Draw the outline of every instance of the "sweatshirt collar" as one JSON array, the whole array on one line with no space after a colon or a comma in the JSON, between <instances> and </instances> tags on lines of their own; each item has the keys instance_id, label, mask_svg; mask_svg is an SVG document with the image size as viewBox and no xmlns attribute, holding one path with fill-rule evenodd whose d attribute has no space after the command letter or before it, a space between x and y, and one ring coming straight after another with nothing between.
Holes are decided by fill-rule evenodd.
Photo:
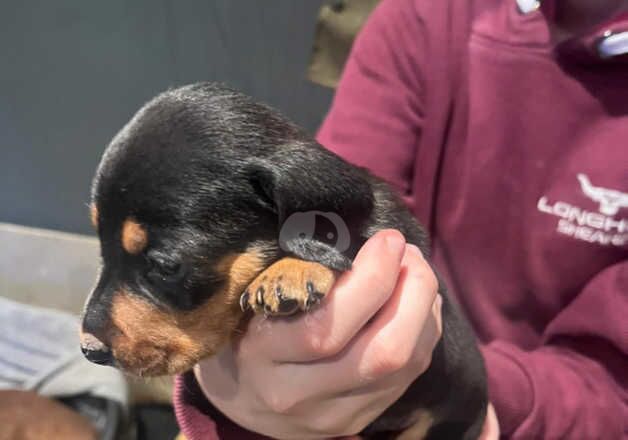
<instances>
[{"instance_id":1,"label":"sweatshirt collar","mask_svg":"<svg viewBox=\"0 0 628 440\"><path fill-rule=\"evenodd\" d=\"M560 58L586 64L628 64L628 13L624 12L580 35L571 38L555 46L554 51ZM526 15L533 13L540 8L547 19L551 19L553 11L553 0L515 0L520 14Z\"/></svg>"}]
</instances>

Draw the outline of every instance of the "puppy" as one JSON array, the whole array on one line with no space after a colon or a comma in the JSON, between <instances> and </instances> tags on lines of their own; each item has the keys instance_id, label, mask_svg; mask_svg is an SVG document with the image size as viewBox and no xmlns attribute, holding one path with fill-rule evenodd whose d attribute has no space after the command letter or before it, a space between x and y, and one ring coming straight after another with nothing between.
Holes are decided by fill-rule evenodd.
<instances>
[{"instance_id":1,"label":"puppy","mask_svg":"<svg viewBox=\"0 0 628 440\"><path fill-rule=\"evenodd\" d=\"M379 229L395 228L427 255L426 235L391 189L364 170L353 166L327 150L276 111L226 87L206 82L166 91L142 107L108 145L93 181L91 215L100 239L103 264L97 284L87 301L82 324L82 350L89 361L112 365L143 377L184 372L204 357L213 355L237 333L245 330L250 311L270 316L289 315L310 309L322 300L340 273L347 270L361 245ZM425 432L428 439L475 439L480 433L485 415L487 396L484 366L469 325L449 300L441 282L443 335L434 352L430 367L409 388L402 397L361 433L365 439L391 438L404 429L400 438L417 438Z\"/></svg>"}]
</instances>

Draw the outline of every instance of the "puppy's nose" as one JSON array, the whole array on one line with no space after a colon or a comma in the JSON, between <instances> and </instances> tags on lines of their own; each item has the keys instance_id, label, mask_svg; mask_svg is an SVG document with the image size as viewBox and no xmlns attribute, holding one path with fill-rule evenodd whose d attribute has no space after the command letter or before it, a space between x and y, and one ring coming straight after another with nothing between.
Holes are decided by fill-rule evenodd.
<instances>
[{"instance_id":1,"label":"puppy's nose","mask_svg":"<svg viewBox=\"0 0 628 440\"><path fill-rule=\"evenodd\" d=\"M113 358L110 351L98 350L91 350L84 347L81 347L82 352L87 359L92 362L101 365L113 365Z\"/></svg>"},{"instance_id":2,"label":"puppy's nose","mask_svg":"<svg viewBox=\"0 0 628 440\"><path fill-rule=\"evenodd\" d=\"M88 360L94 363L102 365L113 365L113 357L110 349L97 338L93 335L88 333L81 333L81 351Z\"/></svg>"}]
</instances>

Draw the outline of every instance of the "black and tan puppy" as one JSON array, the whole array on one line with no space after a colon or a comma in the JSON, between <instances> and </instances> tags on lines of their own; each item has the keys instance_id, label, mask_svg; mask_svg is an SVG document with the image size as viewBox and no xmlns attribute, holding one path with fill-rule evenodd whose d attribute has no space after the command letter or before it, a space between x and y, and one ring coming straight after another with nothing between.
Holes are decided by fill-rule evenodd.
<instances>
[{"instance_id":1,"label":"black and tan puppy","mask_svg":"<svg viewBox=\"0 0 628 440\"><path fill-rule=\"evenodd\" d=\"M94 180L92 195L92 219L100 237L103 265L99 280L86 305L83 322L82 347L88 359L146 376L185 372L201 359L212 355L236 333L244 329L251 310L273 316L308 310L323 298L341 271L350 270L352 260L363 243L379 229L395 228L426 253L426 239L422 229L384 183L329 152L276 111L226 87L205 83L169 90L146 104L112 141L105 152ZM393 406L364 430L364 438L390 438L390 432L409 429L426 411L433 421L427 438L476 439L483 423L487 401L484 367L469 326L454 308L441 285L444 334L434 352L430 367Z\"/></svg>"}]
</instances>

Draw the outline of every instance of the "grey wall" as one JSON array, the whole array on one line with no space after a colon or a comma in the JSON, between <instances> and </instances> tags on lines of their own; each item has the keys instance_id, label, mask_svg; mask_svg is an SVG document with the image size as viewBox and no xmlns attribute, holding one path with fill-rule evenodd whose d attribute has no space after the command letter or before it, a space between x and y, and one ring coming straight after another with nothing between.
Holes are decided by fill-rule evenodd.
<instances>
[{"instance_id":1,"label":"grey wall","mask_svg":"<svg viewBox=\"0 0 628 440\"><path fill-rule=\"evenodd\" d=\"M273 105L310 130L316 129L330 102L330 91L308 83L305 74L319 2L303 0L210 0L200 1L150 0L91 2L65 0L49 1L0 1L0 221L77 232L91 232L86 209L90 181L104 146L139 106L158 92L168 87L201 80L221 80Z\"/></svg>"}]
</instances>

